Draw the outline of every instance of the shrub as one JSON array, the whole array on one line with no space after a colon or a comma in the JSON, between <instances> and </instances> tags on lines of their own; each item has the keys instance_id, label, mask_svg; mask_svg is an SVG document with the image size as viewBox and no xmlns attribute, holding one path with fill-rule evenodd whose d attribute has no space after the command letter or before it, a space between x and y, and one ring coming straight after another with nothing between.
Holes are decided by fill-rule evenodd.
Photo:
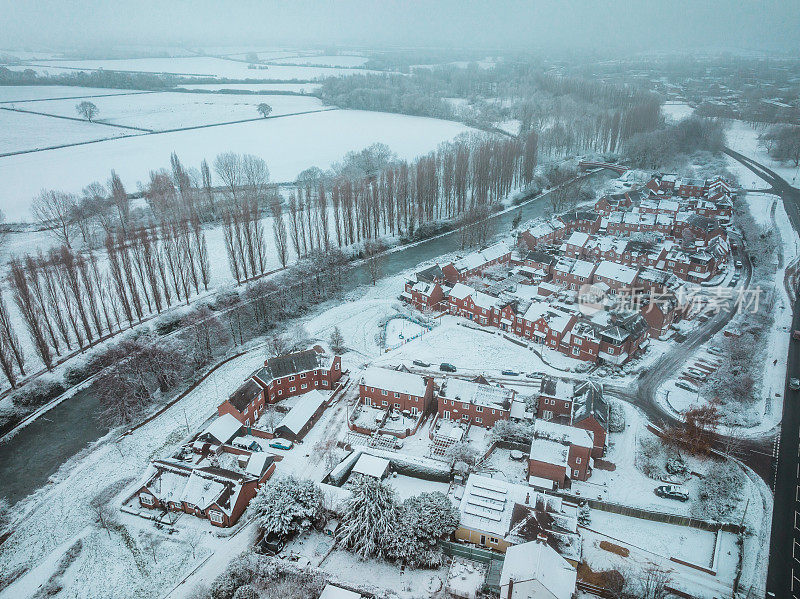
<instances>
[{"instance_id":1,"label":"shrub","mask_svg":"<svg viewBox=\"0 0 800 599\"><path fill-rule=\"evenodd\" d=\"M65 388L61 383L47 379L37 379L14 393L12 399L14 405L26 408L37 408L44 405L64 392Z\"/></svg>"},{"instance_id":2,"label":"shrub","mask_svg":"<svg viewBox=\"0 0 800 599\"><path fill-rule=\"evenodd\" d=\"M626 425L624 408L618 401L612 401L610 404L610 409L609 432L616 433L624 432Z\"/></svg>"}]
</instances>

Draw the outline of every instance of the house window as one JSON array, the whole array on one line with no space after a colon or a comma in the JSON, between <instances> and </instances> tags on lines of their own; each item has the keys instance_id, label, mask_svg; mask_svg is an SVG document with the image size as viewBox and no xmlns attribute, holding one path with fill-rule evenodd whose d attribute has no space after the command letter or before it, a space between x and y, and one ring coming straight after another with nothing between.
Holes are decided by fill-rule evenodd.
<instances>
[{"instance_id":1,"label":"house window","mask_svg":"<svg viewBox=\"0 0 800 599\"><path fill-rule=\"evenodd\" d=\"M292 386L291 388L290 386L290 392L292 392L296 391L296 387Z\"/></svg>"},{"instance_id":2,"label":"house window","mask_svg":"<svg viewBox=\"0 0 800 599\"><path fill-rule=\"evenodd\" d=\"M306 389L308 385L305 383L304 382L301 386L301 390L304 389Z\"/></svg>"},{"instance_id":3,"label":"house window","mask_svg":"<svg viewBox=\"0 0 800 599\"><path fill-rule=\"evenodd\" d=\"M306 378L306 373L302 373L300 376L301 379Z\"/></svg>"},{"instance_id":4,"label":"house window","mask_svg":"<svg viewBox=\"0 0 800 599\"><path fill-rule=\"evenodd\" d=\"M371 399L368 397L366 397L364 401L365 405L370 406L371 406Z\"/></svg>"},{"instance_id":5,"label":"house window","mask_svg":"<svg viewBox=\"0 0 800 599\"><path fill-rule=\"evenodd\" d=\"M289 381L293 381L295 380L295 376L293 375L292 374L289 378Z\"/></svg>"},{"instance_id":6,"label":"house window","mask_svg":"<svg viewBox=\"0 0 800 599\"><path fill-rule=\"evenodd\" d=\"M573 477L577 478L579 475L579 470L575 469L574 471L573 469Z\"/></svg>"},{"instance_id":7,"label":"house window","mask_svg":"<svg viewBox=\"0 0 800 599\"><path fill-rule=\"evenodd\" d=\"M416 406L412 406L410 411L412 416L416 416L418 413L418 409Z\"/></svg>"},{"instance_id":8,"label":"house window","mask_svg":"<svg viewBox=\"0 0 800 599\"><path fill-rule=\"evenodd\" d=\"M283 392L284 391L279 389L278 392L278 396L281 396Z\"/></svg>"},{"instance_id":9,"label":"house window","mask_svg":"<svg viewBox=\"0 0 800 599\"><path fill-rule=\"evenodd\" d=\"M328 381L327 380L323 380L322 382L322 386L325 387L329 386L328 385Z\"/></svg>"},{"instance_id":10,"label":"house window","mask_svg":"<svg viewBox=\"0 0 800 599\"><path fill-rule=\"evenodd\" d=\"M499 543L499 539L495 537L490 537L489 540L489 542L493 544L497 544Z\"/></svg>"},{"instance_id":11,"label":"house window","mask_svg":"<svg viewBox=\"0 0 800 599\"><path fill-rule=\"evenodd\" d=\"M142 504L151 506L154 505L154 500L152 496L147 493L141 493L139 497Z\"/></svg>"},{"instance_id":12,"label":"house window","mask_svg":"<svg viewBox=\"0 0 800 599\"><path fill-rule=\"evenodd\" d=\"M384 406L388 406L388 401L384 400L383 402L382 400L382 405Z\"/></svg>"},{"instance_id":13,"label":"house window","mask_svg":"<svg viewBox=\"0 0 800 599\"><path fill-rule=\"evenodd\" d=\"M580 464L581 463L581 459L580 457L576 457L576 464Z\"/></svg>"},{"instance_id":14,"label":"house window","mask_svg":"<svg viewBox=\"0 0 800 599\"><path fill-rule=\"evenodd\" d=\"M494 415L496 413L494 409L492 409L492 414Z\"/></svg>"},{"instance_id":15,"label":"house window","mask_svg":"<svg viewBox=\"0 0 800 599\"><path fill-rule=\"evenodd\" d=\"M565 408L569 408L570 404L569 402L564 402L564 406Z\"/></svg>"},{"instance_id":16,"label":"house window","mask_svg":"<svg viewBox=\"0 0 800 599\"><path fill-rule=\"evenodd\" d=\"M483 411L483 407L481 406L476 406L476 410L477 412L481 412Z\"/></svg>"},{"instance_id":17,"label":"house window","mask_svg":"<svg viewBox=\"0 0 800 599\"><path fill-rule=\"evenodd\" d=\"M250 422L249 419L250 418L246 419L244 424L246 425L244 426L249 426Z\"/></svg>"},{"instance_id":18,"label":"house window","mask_svg":"<svg viewBox=\"0 0 800 599\"><path fill-rule=\"evenodd\" d=\"M401 407L401 404L396 402L395 404L394 402L394 406L397 410L398 409Z\"/></svg>"},{"instance_id":19,"label":"house window","mask_svg":"<svg viewBox=\"0 0 800 599\"><path fill-rule=\"evenodd\" d=\"M387 390L383 390L381 391L382 395L388 395L388 391Z\"/></svg>"},{"instance_id":20,"label":"house window","mask_svg":"<svg viewBox=\"0 0 800 599\"><path fill-rule=\"evenodd\" d=\"M468 408L468 404L466 403L462 403L462 409L466 409Z\"/></svg>"},{"instance_id":21,"label":"house window","mask_svg":"<svg viewBox=\"0 0 800 599\"><path fill-rule=\"evenodd\" d=\"M223 514L220 512L216 510L210 510L209 513L209 518L212 522L220 524L223 523Z\"/></svg>"},{"instance_id":22,"label":"house window","mask_svg":"<svg viewBox=\"0 0 800 599\"><path fill-rule=\"evenodd\" d=\"M482 418L478 417L477 416L475 420L478 424L482 423Z\"/></svg>"},{"instance_id":23,"label":"house window","mask_svg":"<svg viewBox=\"0 0 800 599\"><path fill-rule=\"evenodd\" d=\"M394 392L394 397L396 398L400 397L400 396L399 392Z\"/></svg>"}]
</instances>

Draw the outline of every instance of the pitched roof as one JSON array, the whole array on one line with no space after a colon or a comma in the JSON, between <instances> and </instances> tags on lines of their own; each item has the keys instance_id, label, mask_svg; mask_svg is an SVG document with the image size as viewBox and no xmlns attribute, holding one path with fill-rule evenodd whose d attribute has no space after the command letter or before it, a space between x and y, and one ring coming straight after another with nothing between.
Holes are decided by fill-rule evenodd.
<instances>
[{"instance_id":1,"label":"pitched roof","mask_svg":"<svg viewBox=\"0 0 800 599\"><path fill-rule=\"evenodd\" d=\"M451 377L446 377L438 394L443 398L493 408L510 410L514 394L513 390L495 386L482 384Z\"/></svg>"},{"instance_id":2,"label":"pitched roof","mask_svg":"<svg viewBox=\"0 0 800 599\"><path fill-rule=\"evenodd\" d=\"M309 421L316 412L327 400L326 396L314 389L304 395L300 396L300 398L293 408L286 414L276 428L276 430L284 427L295 435L299 434L302 429Z\"/></svg>"},{"instance_id":3,"label":"pitched roof","mask_svg":"<svg viewBox=\"0 0 800 599\"><path fill-rule=\"evenodd\" d=\"M316 369L322 365L322 353L314 349L309 349L267 359L266 368L258 372L261 373L265 370L270 374L265 382L272 379ZM259 378L262 378L259 373Z\"/></svg>"},{"instance_id":4,"label":"pitched roof","mask_svg":"<svg viewBox=\"0 0 800 599\"><path fill-rule=\"evenodd\" d=\"M527 581L536 581L547 590L548 595L556 599L570 599L575 592L577 575L576 570L549 545L538 540L518 545L510 546L506 551L500 581L500 587L508 586L510 579L518 585Z\"/></svg>"},{"instance_id":5,"label":"pitched roof","mask_svg":"<svg viewBox=\"0 0 800 599\"><path fill-rule=\"evenodd\" d=\"M427 382L425 378L419 375L395 370L376 367L369 367L364 372L361 378L361 383L367 386L385 390L393 392L397 392L419 397L424 397L427 387Z\"/></svg>"},{"instance_id":6,"label":"pitched roof","mask_svg":"<svg viewBox=\"0 0 800 599\"><path fill-rule=\"evenodd\" d=\"M261 393L262 389L258 383L251 378L246 381L229 397L228 401L240 412L244 412L249 404Z\"/></svg>"},{"instance_id":7,"label":"pitched roof","mask_svg":"<svg viewBox=\"0 0 800 599\"><path fill-rule=\"evenodd\" d=\"M242 424L235 417L230 414L224 414L213 421L200 435L207 435L215 439L220 443L226 443L232 439L241 428Z\"/></svg>"},{"instance_id":8,"label":"pitched roof","mask_svg":"<svg viewBox=\"0 0 800 599\"><path fill-rule=\"evenodd\" d=\"M576 391L576 400L574 406L573 422L578 423L592 415L602 425L604 429L607 429L610 416L610 409L609 405L604 398L602 384L591 381L584 381L577 386Z\"/></svg>"}]
</instances>

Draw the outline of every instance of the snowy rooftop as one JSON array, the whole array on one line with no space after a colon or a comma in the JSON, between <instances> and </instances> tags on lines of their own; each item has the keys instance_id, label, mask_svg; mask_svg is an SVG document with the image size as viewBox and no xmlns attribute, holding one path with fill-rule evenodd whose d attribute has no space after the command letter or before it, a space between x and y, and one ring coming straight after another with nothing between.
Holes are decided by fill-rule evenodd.
<instances>
[{"instance_id":1,"label":"snowy rooftop","mask_svg":"<svg viewBox=\"0 0 800 599\"><path fill-rule=\"evenodd\" d=\"M296 435L306 425L313 415L326 401L328 397L315 389L302 396L302 398L284 417L275 429L285 427Z\"/></svg>"},{"instance_id":2,"label":"snowy rooftop","mask_svg":"<svg viewBox=\"0 0 800 599\"><path fill-rule=\"evenodd\" d=\"M236 434L243 425L235 417L229 414L225 414L217 418L201 433L201 437L205 435L217 440L220 443L228 443Z\"/></svg>"},{"instance_id":3,"label":"snowy rooftop","mask_svg":"<svg viewBox=\"0 0 800 599\"><path fill-rule=\"evenodd\" d=\"M353 468L352 473L356 474L360 474L380 479L382 479L386 474L390 464L389 460L384 458L372 455L363 452Z\"/></svg>"},{"instance_id":4,"label":"snowy rooftop","mask_svg":"<svg viewBox=\"0 0 800 599\"><path fill-rule=\"evenodd\" d=\"M501 537L505 537L510 529L513 511L516 504L535 506L542 503L548 512L557 513L563 511L561 498L538 491L527 486L475 474L471 474L468 478L460 504L460 526L468 529L481 531Z\"/></svg>"},{"instance_id":5,"label":"snowy rooftop","mask_svg":"<svg viewBox=\"0 0 800 599\"><path fill-rule=\"evenodd\" d=\"M537 581L546 591L546 596L556 599L570 599L575 591L577 574L575 569L551 547L547 543L536 541L511 546L507 549L500 580L501 587L508 585L510 580L520 585L528 581Z\"/></svg>"},{"instance_id":6,"label":"snowy rooftop","mask_svg":"<svg viewBox=\"0 0 800 599\"><path fill-rule=\"evenodd\" d=\"M583 247L589 239L589 235L586 233L578 231L574 231L566 241L566 243L580 247Z\"/></svg>"},{"instance_id":7,"label":"snowy rooftop","mask_svg":"<svg viewBox=\"0 0 800 599\"><path fill-rule=\"evenodd\" d=\"M455 378L448 377L442 384L439 395L443 398L500 409L509 409L514 396L514 391L510 389L477 383Z\"/></svg>"},{"instance_id":8,"label":"snowy rooftop","mask_svg":"<svg viewBox=\"0 0 800 599\"><path fill-rule=\"evenodd\" d=\"M335 586L331 584L327 584L320 595L318 599L361 599L362 595L358 593Z\"/></svg>"},{"instance_id":9,"label":"snowy rooftop","mask_svg":"<svg viewBox=\"0 0 800 599\"><path fill-rule=\"evenodd\" d=\"M424 397L426 392L427 384L426 379L420 375L389 369L374 367L369 367L364 372L361 378L361 383L368 387L372 387L393 392L397 392L419 397Z\"/></svg>"},{"instance_id":10,"label":"snowy rooftop","mask_svg":"<svg viewBox=\"0 0 800 599\"><path fill-rule=\"evenodd\" d=\"M565 444L576 445L582 447L593 448L593 434L589 431L583 429L577 428L551 421L546 421L539 419L534 426L534 444L538 439L550 440ZM531 455L533 458L533 448Z\"/></svg>"},{"instance_id":11,"label":"snowy rooftop","mask_svg":"<svg viewBox=\"0 0 800 599\"><path fill-rule=\"evenodd\" d=\"M595 276L601 277L626 284L632 284L636 277L637 270L627 266L604 260L600 262L595 272Z\"/></svg>"}]
</instances>

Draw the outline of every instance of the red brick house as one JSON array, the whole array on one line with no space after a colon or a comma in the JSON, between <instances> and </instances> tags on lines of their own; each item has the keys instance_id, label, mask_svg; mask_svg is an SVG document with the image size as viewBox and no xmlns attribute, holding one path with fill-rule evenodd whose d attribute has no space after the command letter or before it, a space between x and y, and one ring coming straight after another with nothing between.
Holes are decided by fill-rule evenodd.
<instances>
[{"instance_id":1,"label":"red brick house","mask_svg":"<svg viewBox=\"0 0 800 599\"><path fill-rule=\"evenodd\" d=\"M270 358L265 362L265 366L256 372L253 377L260 385L266 389L266 398L268 402L273 403L291 397L304 394L314 389L322 391L332 391L342 374L340 356L334 356L325 353L319 345L311 349Z\"/></svg>"},{"instance_id":2,"label":"red brick house","mask_svg":"<svg viewBox=\"0 0 800 599\"><path fill-rule=\"evenodd\" d=\"M708 188L705 181L685 178L682 178L675 183L675 188L674 192L678 195L685 198L694 197L703 197L708 190Z\"/></svg>"},{"instance_id":3,"label":"red brick house","mask_svg":"<svg viewBox=\"0 0 800 599\"><path fill-rule=\"evenodd\" d=\"M549 221L540 221L536 223L529 229L520 234L520 238L530 250L535 250L541 246L554 244L562 239L568 232L564 223L556 219Z\"/></svg>"},{"instance_id":4,"label":"red brick house","mask_svg":"<svg viewBox=\"0 0 800 599\"><path fill-rule=\"evenodd\" d=\"M578 259L570 258L564 258L559 260L552 270L552 282L567 289L574 290L578 290L584 285L590 284L596 267L594 263Z\"/></svg>"},{"instance_id":5,"label":"red brick house","mask_svg":"<svg viewBox=\"0 0 800 599\"><path fill-rule=\"evenodd\" d=\"M218 406L218 416L229 414L235 417L243 425L248 426L252 425L264 411L265 405L267 402L267 394L266 387L255 378L251 377L240 386L231 396Z\"/></svg>"},{"instance_id":6,"label":"red brick house","mask_svg":"<svg viewBox=\"0 0 800 599\"><path fill-rule=\"evenodd\" d=\"M591 476L593 460L592 455L594 442L590 431L554 422L549 422L539 419L534 426L534 435L529 456L528 468L529 484L537 479L545 479L554 482L558 488L569 488L572 480L585 481Z\"/></svg>"},{"instance_id":7,"label":"red brick house","mask_svg":"<svg viewBox=\"0 0 800 599\"><path fill-rule=\"evenodd\" d=\"M438 417L451 420L468 422L486 428L490 428L499 420L508 420L515 392L510 389L447 377L442 384L437 397L437 403Z\"/></svg>"},{"instance_id":8,"label":"red brick house","mask_svg":"<svg viewBox=\"0 0 800 599\"><path fill-rule=\"evenodd\" d=\"M556 263L556 258L552 255L545 252L532 250L534 251L528 251L520 261L519 273L532 280L532 282L537 284L543 281L550 281L552 274L552 268Z\"/></svg>"},{"instance_id":9,"label":"red brick house","mask_svg":"<svg viewBox=\"0 0 800 599\"><path fill-rule=\"evenodd\" d=\"M573 427L584 429L592 433L593 443L592 458L601 458L605 453L610 417L610 407L604 398L602 384L590 381L584 381L576 385L571 423Z\"/></svg>"},{"instance_id":10,"label":"red brick house","mask_svg":"<svg viewBox=\"0 0 800 599\"><path fill-rule=\"evenodd\" d=\"M679 308L676 296L672 294L665 294L657 295L649 293L644 293L640 300L641 305L640 312L647 322L649 326L649 336L655 338L660 338L666 336L670 329L671 325L681 320L682 313Z\"/></svg>"},{"instance_id":11,"label":"red brick house","mask_svg":"<svg viewBox=\"0 0 800 599\"><path fill-rule=\"evenodd\" d=\"M453 315L464 317L482 325L491 325L497 320L496 313L500 310L498 299L460 283L456 283L448 294L448 312Z\"/></svg>"},{"instance_id":12,"label":"red brick house","mask_svg":"<svg viewBox=\"0 0 800 599\"><path fill-rule=\"evenodd\" d=\"M435 309L440 308L441 302L445 299L445 295L442 284L445 280L443 271L437 264L416 273L412 279L406 281L404 293L399 298L410 303L420 310Z\"/></svg>"},{"instance_id":13,"label":"red brick house","mask_svg":"<svg viewBox=\"0 0 800 599\"><path fill-rule=\"evenodd\" d=\"M573 383L548 376L544 376L541 381L539 395L537 399L537 418L549 421L554 421L566 424L570 423L572 415L573 403Z\"/></svg>"},{"instance_id":14,"label":"red brick house","mask_svg":"<svg viewBox=\"0 0 800 599\"><path fill-rule=\"evenodd\" d=\"M359 382L359 397L362 404L382 409L390 409L401 412L408 411L413 416L430 411L432 407L434 392L434 382L432 377L425 377L411 373L375 367L371 367L365 370Z\"/></svg>"},{"instance_id":15,"label":"red brick house","mask_svg":"<svg viewBox=\"0 0 800 599\"><path fill-rule=\"evenodd\" d=\"M601 215L592 210L575 210L559 215L558 219L562 222L569 233L576 231L580 231L586 233L595 234L599 231L601 223Z\"/></svg>"},{"instance_id":16,"label":"red brick house","mask_svg":"<svg viewBox=\"0 0 800 599\"><path fill-rule=\"evenodd\" d=\"M511 254L511 249L503 241L483 249L469 254L453 263L448 264L442 267L442 272L445 278L449 283L454 284L465 280L473 276L479 275L488 268L495 265L510 262Z\"/></svg>"},{"instance_id":17,"label":"red brick house","mask_svg":"<svg viewBox=\"0 0 800 599\"><path fill-rule=\"evenodd\" d=\"M182 512L209 520L213 526L228 527L235 524L261 485L271 477L275 470L274 456L261 452L252 452L223 445L214 452L201 457L199 463L188 463L169 460L157 460L152 463L145 482L137 491L139 503L142 507L173 512Z\"/></svg>"},{"instance_id":18,"label":"red brick house","mask_svg":"<svg viewBox=\"0 0 800 599\"><path fill-rule=\"evenodd\" d=\"M631 293L636 284L638 269L605 260L599 263L594 270L592 281L594 283L602 283L608 286L608 293L612 294L627 293Z\"/></svg>"}]
</instances>

